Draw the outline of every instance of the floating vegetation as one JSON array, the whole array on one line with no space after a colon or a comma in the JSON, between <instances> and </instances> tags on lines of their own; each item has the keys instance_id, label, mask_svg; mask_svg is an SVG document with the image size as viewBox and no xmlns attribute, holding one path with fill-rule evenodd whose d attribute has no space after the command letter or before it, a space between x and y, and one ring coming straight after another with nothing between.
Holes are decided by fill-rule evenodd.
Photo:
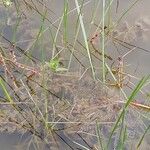
<instances>
[{"instance_id":1,"label":"floating vegetation","mask_svg":"<svg viewBox=\"0 0 150 150\"><path fill-rule=\"evenodd\" d=\"M110 89L104 85L99 81L95 81L88 75L82 76L76 73L55 73L48 68L50 67L45 67L44 72L40 72L44 75L43 76L40 74L34 77L24 80L20 79L20 88L16 89L10 93L10 97L13 97L13 101L8 102L6 99L5 102L1 103L1 131L13 132L16 131L23 133L30 132L38 137L51 147L55 143L48 142L54 140L53 134L58 134L57 138L60 133L63 133L63 139L68 138L77 142L79 142L82 137L92 148L96 143L96 122L102 126L110 128L115 121L122 107L123 101L121 97L119 97L115 90ZM132 111L129 116L127 115L127 120L132 120L129 125L133 132L133 128L140 128L141 121L137 122L132 119L131 118L135 118L135 114ZM75 147L78 145L74 144L74 145ZM94 141L91 139L95 139Z\"/></svg>"},{"instance_id":2,"label":"floating vegetation","mask_svg":"<svg viewBox=\"0 0 150 150\"><path fill-rule=\"evenodd\" d=\"M80 76L74 73L70 73L64 74L54 73L48 69L43 73L46 79L46 83L43 85L42 78L38 78L32 79L27 84L22 80L20 81L22 86L12 93L11 97L15 97L13 104L8 102L1 104L1 110L3 113L2 120L1 131L6 130L9 132L12 132L16 130L24 132L28 131L35 134L41 138L45 138L49 139L50 133L48 133L52 130L57 131L62 130L66 133L71 134L75 134L85 132L91 134L95 134L95 127L96 121L101 123L108 124L113 122L116 116L116 112L120 110L120 108L117 103L114 102L119 99L114 92L109 89L104 88L100 82L94 80L90 77L85 77L83 76L80 80ZM5 122L2 122L4 118ZM46 131L49 130L49 132Z\"/></svg>"}]
</instances>

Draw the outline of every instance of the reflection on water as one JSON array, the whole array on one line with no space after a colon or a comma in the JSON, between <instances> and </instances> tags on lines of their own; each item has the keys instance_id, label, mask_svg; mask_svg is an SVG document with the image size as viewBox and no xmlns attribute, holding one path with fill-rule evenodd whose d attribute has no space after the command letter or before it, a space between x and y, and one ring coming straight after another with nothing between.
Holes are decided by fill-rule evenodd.
<instances>
[{"instance_id":1,"label":"reflection on water","mask_svg":"<svg viewBox=\"0 0 150 150\"><path fill-rule=\"evenodd\" d=\"M74 1L69 2L69 12L66 32L67 34L67 42L66 44L63 36L64 30L63 13L64 7L63 9L64 2L59 0L53 1L23 1L14 0L13 6L9 8L0 7L0 17L1 21L0 28L1 32L6 39L1 38L2 47L6 48L4 53L9 51L6 49L11 45L10 42L15 42L19 48L29 55L34 57L37 62L40 60L44 62L52 58L52 56L60 57L61 62L63 67L68 68L72 71L81 72L89 68L90 65L84 44L82 33L77 24L78 16L76 12ZM108 35L106 49L107 54L112 57L112 60L105 58L114 70L115 73L120 66L121 61L118 61L118 57L123 59L126 74L132 74L124 80L126 81L130 88L125 91L130 93L134 86L142 76L150 73L149 67L150 63L149 57L150 55L149 43L150 29L150 24L149 7L150 1L146 0L147 1L141 1L135 5L131 11L120 21L118 26L113 31L109 32L109 27L106 28L106 34ZM78 85L70 80L69 83L64 79L58 80L53 88L57 94L63 98L76 99L81 101L75 101L71 102L74 107L70 106L62 101L56 106L54 115L61 117L66 121L67 119L73 122L89 121L88 119L94 120L106 116L107 110L112 116L114 112L111 107L109 111L102 105L102 110L99 110L100 104L96 100L98 95L98 91L91 92L91 85L88 83L85 84L83 89L77 87ZM97 70L96 74L98 75L101 70L100 66L101 60L101 54L99 48L101 45L98 38L100 38L100 31L98 31L94 34L101 17L101 4L97 1L85 0L83 4L81 12L83 12L84 18L85 28L87 32L88 42L90 38L97 37L97 38L94 42L94 48L89 44L91 52L93 64ZM61 149L75 149L80 145L74 144L78 142L91 150L90 141L95 146L97 146L95 136L96 134L92 125L87 127L81 123L76 128L71 128L69 125L66 127L71 129L68 135L60 131L61 136L57 135L55 138L59 141ZM141 111L135 109L133 112L132 107L126 117L128 121L127 126L129 129L128 137L133 140L127 142L127 146L131 144L131 149L135 149L137 142L136 138L139 139L147 126L149 125L148 112L144 113ZM20 140L21 135L16 133L8 134L3 133L0 137L0 145L3 150L16 149L27 149L26 144L29 144L31 140L31 136L23 136L23 140ZM109 18L112 25L120 16L129 6L132 2L120 0L113 3L112 10L113 19L108 17ZM34 63L27 59L20 51L16 50L15 52L20 63L22 59L25 64L33 65ZM120 131L116 131L112 139L112 144L111 146L115 148L118 143L119 135ZM93 135L88 139L89 143L87 144L84 140L88 136L77 134L80 129L83 132L88 132ZM149 135L146 136L141 148L145 150L148 150L150 142L148 144ZM106 137L111 126L111 124L102 126L102 132ZM41 144L37 147L31 142L30 149L50 149ZM37 94L38 98L42 101L44 96L38 94L43 92L40 89ZM62 107L67 106L67 111L62 111L59 115L60 108L56 107ZM144 103L147 96L143 95L137 98L142 100ZM45 13L45 8L42 3L44 3L47 8L46 16L40 15ZM111 119L101 120L102 121L113 121L115 114ZM143 90L149 94L149 88L148 86ZM15 7L19 5L19 8L18 15ZM72 129L75 130L74 135L70 134ZM58 92L55 88L56 84L60 91ZM16 114L10 115L11 116L16 115L16 119L20 115ZM56 149L57 141L52 150ZM40 127L44 128L42 123L39 123ZM50 112L53 112L52 108L48 108ZM120 105L115 110L120 110ZM42 134L47 137L47 132ZM69 89L63 89L65 85ZM68 115L68 111L74 113ZM94 114L95 110L96 111L101 113ZM116 10L117 3L118 1L118 9ZM34 88L41 88L35 85ZM24 120L19 118L21 123ZM94 102L89 101L94 98ZM145 117L141 118L141 113ZM54 116L49 116L50 120ZM87 101L83 100L86 96ZM58 31L57 37L54 37ZM73 115L78 116L76 119ZM65 141L61 140L62 136ZM130 51L129 55L125 55ZM19 75L19 79L23 76ZM74 89L73 93L70 89ZM87 117L85 120L82 118ZM33 104L29 106L34 106ZM82 5L81 0L80 3Z\"/></svg>"},{"instance_id":2,"label":"reflection on water","mask_svg":"<svg viewBox=\"0 0 150 150\"><path fill-rule=\"evenodd\" d=\"M24 142L25 135L24 137L17 133L16 132L11 134L9 133L4 133L6 132L0 134L0 147L1 145L0 149L3 150L17 150L22 149L23 145L24 147L24 144L25 140Z\"/></svg>"}]
</instances>

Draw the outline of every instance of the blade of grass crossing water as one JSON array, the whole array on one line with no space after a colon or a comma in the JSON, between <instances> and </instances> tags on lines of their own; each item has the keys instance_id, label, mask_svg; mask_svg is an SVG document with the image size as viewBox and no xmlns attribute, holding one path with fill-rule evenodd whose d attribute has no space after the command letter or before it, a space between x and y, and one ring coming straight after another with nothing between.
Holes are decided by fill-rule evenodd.
<instances>
[{"instance_id":1,"label":"blade of grass crossing water","mask_svg":"<svg viewBox=\"0 0 150 150\"><path fill-rule=\"evenodd\" d=\"M71 54L69 60L68 67L68 71L69 71L71 64L73 56L74 50L76 49L74 49L78 36L78 35L80 31L80 27L79 16L81 14L78 14L78 15L75 27L75 36L73 46L71 52ZM83 0L81 5L80 8L80 13L82 9L84 4L84 0Z\"/></svg>"},{"instance_id":2,"label":"blade of grass crossing water","mask_svg":"<svg viewBox=\"0 0 150 150\"><path fill-rule=\"evenodd\" d=\"M102 15L102 69L103 83L105 83L105 30L104 32L105 24L105 0L103 0L103 4Z\"/></svg>"},{"instance_id":3,"label":"blade of grass crossing water","mask_svg":"<svg viewBox=\"0 0 150 150\"><path fill-rule=\"evenodd\" d=\"M139 149L140 145L141 145L144 138L146 134L150 128L150 125L149 125L142 136L137 146L137 149Z\"/></svg>"},{"instance_id":4,"label":"blade of grass crossing water","mask_svg":"<svg viewBox=\"0 0 150 150\"><path fill-rule=\"evenodd\" d=\"M64 38L64 42L66 45L67 41L67 27L68 13L68 0L64 0L64 13L63 17L64 27L64 36L63 34Z\"/></svg>"},{"instance_id":5,"label":"blade of grass crossing water","mask_svg":"<svg viewBox=\"0 0 150 150\"><path fill-rule=\"evenodd\" d=\"M43 91L42 92L44 93L45 99L45 114L47 115L43 116L41 117L43 117L43 121L45 124L46 130L48 127L48 123L47 125L48 119L48 101L46 95L47 95L47 91L45 90L44 90L46 87L44 70L44 66L43 68L45 61L45 54L43 46L42 42L43 44L43 35L42 37L44 29L45 21L47 14L47 10L45 10L44 14L42 16L41 20L41 24L38 35L37 36L36 42L38 42L39 40L41 52L42 67L43 72L42 73L42 83L44 88ZM38 111L40 109L36 107ZM41 114L42 116L42 113Z\"/></svg>"},{"instance_id":6,"label":"blade of grass crossing water","mask_svg":"<svg viewBox=\"0 0 150 150\"><path fill-rule=\"evenodd\" d=\"M116 149L117 150L124 150L125 143L126 137L126 126L124 124L125 119L124 121L125 117L124 119L125 116L125 113L123 113L121 127L119 136L118 140L119 139Z\"/></svg>"},{"instance_id":7,"label":"blade of grass crossing water","mask_svg":"<svg viewBox=\"0 0 150 150\"><path fill-rule=\"evenodd\" d=\"M117 120L113 128L112 127L112 131L111 131L107 146L107 149L111 141L112 136L117 128L122 118L126 111L126 110L130 103L139 91L141 90L145 83L147 83L147 82L150 78L150 74L149 76L143 77L139 82L131 94L126 103L124 107Z\"/></svg>"},{"instance_id":8,"label":"blade of grass crossing water","mask_svg":"<svg viewBox=\"0 0 150 150\"><path fill-rule=\"evenodd\" d=\"M142 88L144 85L145 84L147 83L150 78L150 75L147 76L142 78L136 87L133 91L128 99L128 100L125 105L125 107L126 109L129 105L131 101L133 101L134 98L137 94Z\"/></svg>"},{"instance_id":9,"label":"blade of grass crossing water","mask_svg":"<svg viewBox=\"0 0 150 150\"><path fill-rule=\"evenodd\" d=\"M122 144L123 144L123 146L125 146L125 141L127 140L127 126L124 127L123 135L122 135ZM124 148L124 147L123 147Z\"/></svg>"},{"instance_id":10,"label":"blade of grass crossing water","mask_svg":"<svg viewBox=\"0 0 150 150\"><path fill-rule=\"evenodd\" d=\"M128 6L128 9L124 11L124 12L121 16L117 21L115 24L115 26L117 26L125 15L130 11L139 0L135 0L130 6L129 8Z\"/></svg>"},{"instance_id":11,"label":"blade of grass crossing water","mask_svg":"<svg viewBox=\"0 0 150 150\"><path fill-rule=\"evenodd\" d=\"M96 133L98 138L99 150L105 150L103 146L103 144L100 132L100 126L96 120Z\"/></svg>"},{"instance_id":12,"label":"blade of grass crossing water","mask_svg":"<svg viewBox=\"0 0 150 150\"><path fill-rule=\"evenodd\" d=\"M2 78L0 78L0 84L2 88L2 89L4 92L8 100L12 105L14 102L11 97L6 88L3 82Z\"/></svg>"},{"instance_id":13,"label":"blade of grass crossing water","mask_svg":"<svg viewBox=\"0 0 150 150\"><path fill-rule=\"evenodd\" d=\"M44 30L42 29L44 29L44 25L47 13L47 10L45 10L44 14L42 16L42 20L41 25L39 31L37 35L35 45L36 43L42 34Z\"/></svg>"},{"instance_id":14,"label":"blade of grass crossing water","mask_svg":"<svg viewBox=\"0 0 150 150\"><path fill-rule=\"evenodd\" d=\"M90 150L90 149L86 147L83 145L82 145L79 143L75 141L72 141L73 143L81 147L82 149L83 150ZM80 149L79 147L78 149Z\"/></svg>"},{"instance_id":15,"label":"blade of grass crossing water","mask_svg":"<svg viewBox=\"0 0 150 150\"><path fill-rule=\"evenodd\" d=\"M70 56L68 65L67 69L68 68L67 70L69 71L71 64L73 56L75 49L74 49L78 36L80 29L80 25L79 23L75 33L75 37L73 45Z\"/></svg>"},{"instance_id":16,"label":"blade of grass crossing water","mask_svg":"<svg viewBox=\"0 0 150 150\"><path fill-rule=\"evenodd\" d=\"M108 17L107 21L108 19L107 24L107 28L109 29L111 25L112 19L112 14L111 7L107 7L109 8L108 11ZM111 1L109 0L108 5L110 5Z\"/></svg>"},{"instance_id":17,"label":"blade of grass crossing water","mask_svg":"<svg viewBox=\"0 0 150 150\"><path fill-rule=\"evenodd\" d=\"M95 75L94 66L93 65L91 56L90 51L88 44L87 37L84 24L83 21L83 16L81 14L80 7L78 1L79 0L75 0L75 2L77 10L78 16L79 14L79 19L81 27L84 40L85 45L87 52L90 64L93 76L94 80L95 79Z\"/></svg>"},{"instance_id":18,"label":"blade of grass crossing water","mask_svg":"<svg viewBox=\"0 0 150 150\"><path fill-rule=\"evenodd\" d=\"M105 12L104 16L106 16L109 11L110 7L111 7L114 0L111 0L105 10ZM99 24L98 24L97 28L95 32L97 32L101 26L102 22L102 19L101 19Z\"/></svg>"},{"instance_id":19,"label":"blade of grass crossing water","mask_svg":"<svg viewBox=\"0 0 150 150\"><path fill-rule=\"evenodd\" d=\"M75 27L75 34L77 32L78 28L79 25L80 27L79 17L81 13L82 8L83 10L84 2L86 0L83 0L80 6L80 13L78 15Z\"/></svg>"},{"instance_id":20,"label":"blade of grass crossing water","mask_svg":"<svg viewBox=\"0 0 150 150\"><path fill-rule=\"evenodd\" d=\"M55 56L56 46L58 35L61 30L60 29L63 22L63 16L65 15L62 15L62 16L59 23L58 27L56 31L52 45L53 45L52 52L52 58Z\"/></svg>"}]
</instances>

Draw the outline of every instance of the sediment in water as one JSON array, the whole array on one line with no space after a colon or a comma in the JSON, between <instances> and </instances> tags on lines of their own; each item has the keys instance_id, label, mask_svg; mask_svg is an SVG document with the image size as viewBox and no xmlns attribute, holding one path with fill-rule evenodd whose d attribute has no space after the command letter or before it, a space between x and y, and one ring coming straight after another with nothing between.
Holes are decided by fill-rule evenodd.
<instances>
[{"instance_id":1,"label":"sediment in water","mask_svg":"<svg viewBox=\"0 0 150 150\"><path fill-rule=\"evenodd\" d=\"M118 113L119 109L115 101L120 99L118 95L112 90L105 86L99 81L93 80L90 76L86 75L82 77L76 73L53 73L49 70L42 73L44 74L31 79L26 82L22 80L22 88L11 95L14 97L14 105L8 104L1 105L1 110L3 111L3 115L1 118L1 130L7 130L10 132L17 130L23 132L23 133L27 131L32 133L39 137L43 140L51 141L52 136L51 132L62 132L66 135L72 137L72 135L86 133L95 135L96 121L97 123L106 124L115 121L116 114Z\"/></svg>"}]
</instances>

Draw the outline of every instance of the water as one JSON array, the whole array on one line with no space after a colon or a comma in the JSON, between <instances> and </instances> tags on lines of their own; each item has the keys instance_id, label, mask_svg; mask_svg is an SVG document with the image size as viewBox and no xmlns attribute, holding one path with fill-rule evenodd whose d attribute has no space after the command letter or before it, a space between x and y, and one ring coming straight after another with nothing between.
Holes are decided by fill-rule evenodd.
<instances>
[{"instance_id":1,"label":"water","mask_svg":"<svg viewBox=\"0 0 150 150\"><path fill-rule=\"evenodd\" d=\"M49 1L45 0L44 2L49 9L54 12L47 12L47 19L45 19L45 23L43 29L43 34L39 37L40 41L36 41L35 38L38 34L41 24L42 17L32 9L31 10L23 4L23 1L19 1L21 8L22 13L20 16L21 20L17 27L17 32L15 36L14 31L16 25L17 15L14 10L14 5L10 8L4 8L2 5L0 8L1 28L1 32L8 40L12 41L16 41L17 45L31 54L35 57L43 61L48 61L53 54L52 49L54 48L51 35L52 33L54 37L57 30L55 27L58 27L62 16L63 8L63 1L58 0L54 1ZM119 36L119 39L124 40L131 44L144 49L150 51L149 47L150 25L150 9L149 11L150 0L144 1L139 1L127 15L125 16L116 29L120 35L121 31L123 33ZM71 71L82 72L82 65L86 68L91 67L88 58L89 57L85 57L86 52L82 45L77 41L74 44L74 39L76 32L77 27L76 23L77 15L74 2L69 2L69 12L67 30L67 39L70 44L67 48L63 48L64 46L62 42L62 34L59 34L64 31L63 29L63 21L59 33L58 31L57 46L56 51L62 51L60 56L65 67L69 67L68 66L70 55L70 51L68 54L68 49L75 52L76 57L82 62L80 64L78 60L73 57L70 65ZM150 53L137 48L123 59L126 68L126 72L131 74L129 86L133 87L132 83L136 84L142 76L146 75L150 73L149 67L150 63L149 57ZM92 15L99 1L85 0L82 11L84 15L84 21L88 37L92 37L94 31L97 27L91 24ZM21 144L18 142L22 134L13 133L15 134L7 134L3 133L0 137L0 141L1 149L5 150L13 149L17 149L15 145L23 145L24 141L21 142ZM120 64L117 60L118 56L122 56L128 52L129 50L116 42L114 45L114 39L110 37L107 48L108 54L112 57L116 64ZM141 121L141 116L137 113L137 118L133 119L131 118L135 116L135 111L132 115L132 111L131 109L131 113L128 117L129 117L133 126L133 128L131 128L130 137L134 139L136 136L134 131L133 131L134 126L138 127L140 123L141 127L142 125L141 133L145 132L145 128L149 123L149 119L145 120ZM116 14L116 8L117 2L114 2L112 9L112 14L114 22L118 19L121 14L123 14L124 10L128 8L133 2L120 0L117 12ZM44 12L43 6L39 3L43 1L37 1L33 0L33 4L30 0L29 3L34 7L34 3L40 12ZM93 56L94 60L93 61L95 66L97 70L96 74L99 75L99 72L101 72L100 61ZM16 51L16 53L19 57L19 61L24 60L25 64L31 65L31 62L26 59L20 52ZM99 23L101 16L100 9L101 11L101 3L97 12L94 21L97 25ZM144 150L148 150L148 142L149 136L147 135L144 141L143 148ZM137 97L138 100L143 102L148 99L144 94ZM77 39L82 43L84 43L82 34L81 29ZM1 39L2 44L7 47L9 46L5 40ZM149 86L144 88L144 92L149 93ZM130 93L133 89L127 89L126 92ZM108 60L109 65L114 63L112 61ZM130 46L129 46L131 50L135 46ZM97 48L99 43L96 43L96 48ZM75 44L75 49L71 46ZM32 145L30 149L35 149ZM67 145L64 149L69 149ZM131 78L133 76L139 79ZM98 54L95 55L100 58ZM128 145L131 145L130 141ZM144 115L147 116L146 112ZM124 35L124 30L126 32ZM118 136L116 132L116 137ZM114 139L114 143L116 142ZM45 53L46 55L42 54ZM134 144L133 147L134 150Z\"/></svg>"}]
</instances>

